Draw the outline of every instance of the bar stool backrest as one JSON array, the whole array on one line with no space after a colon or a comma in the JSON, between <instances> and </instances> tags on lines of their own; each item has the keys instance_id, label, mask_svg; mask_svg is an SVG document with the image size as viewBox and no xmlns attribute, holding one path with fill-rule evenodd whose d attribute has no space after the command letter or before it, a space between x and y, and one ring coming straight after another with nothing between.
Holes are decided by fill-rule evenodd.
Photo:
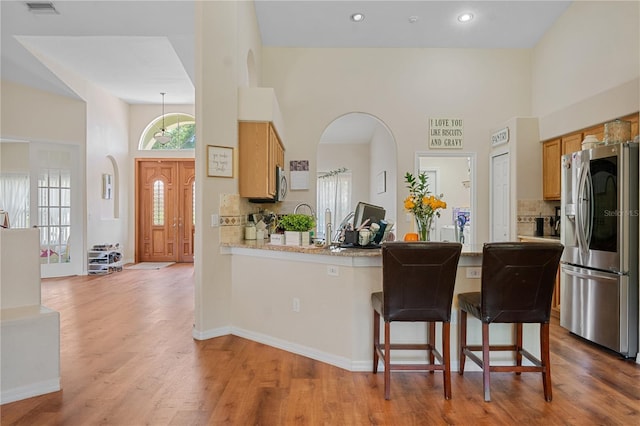
<instances>
[{"instance_id":1,"label":"bar stool backrest","mask_svg":"<svg viewBox=\"0 0 640 426\"><path fill-rule=\"evenodd\" d=\"M393 242L383 244L382 250L383 268L383 292L384 296L383 317L385 321L450 321L452 300L458 263L462 247L460 243L438 242Z\"/></svg>"},{"instance_id":2,"label":"bar stool backrest","mask_svg":"<svg viewBox=\"0 0 640 426\"><path fill-rule=\"evenodd\" d=\"M524 243L486 243L483 248L483 253L481 287L481 307L482 321L488 323L548 323L550 318L552 297L554 289L558 267L563 248L562 244L550 243Z\"/></svg>"}]
</instances>

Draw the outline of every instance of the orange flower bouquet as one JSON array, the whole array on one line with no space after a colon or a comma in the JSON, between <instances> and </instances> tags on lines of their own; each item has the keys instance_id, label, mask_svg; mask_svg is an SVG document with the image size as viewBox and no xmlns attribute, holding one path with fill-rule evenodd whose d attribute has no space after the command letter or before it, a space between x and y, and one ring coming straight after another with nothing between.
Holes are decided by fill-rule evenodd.
<instances>
[{"instance_id":1,"label":"orange flower bouquet","mask_svg":"<svg viewBox=\"0 0 640 426\"><path fill-rule=\"evenodd\" d=\"M404 205L405 209L413 214L415 218L419 236L421 241L430 241L430 230L434 216L440 217L440 210L447 207L446 202L442 200L443 194L437 196L431 193L427 180L428 178L425 173L420 173L416 179L412 174L407 172L405 175L405 181L409 190L409 195L404 201Z\"/></svg>"}]
</instances>

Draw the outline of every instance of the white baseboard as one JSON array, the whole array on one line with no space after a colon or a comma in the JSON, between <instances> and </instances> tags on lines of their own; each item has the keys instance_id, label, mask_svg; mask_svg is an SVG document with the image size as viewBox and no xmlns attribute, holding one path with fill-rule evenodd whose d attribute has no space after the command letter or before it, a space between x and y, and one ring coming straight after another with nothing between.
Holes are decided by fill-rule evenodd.
<instances>
[{"instance_id":1,"label":"white baseboard","mask_svg":"<svg viewBox=\"0 0 640 426\"><path fill-rule=\"evenodd\" d=\"M373 359L365 360L351 360L347 358L338 356L306 346L280 339L271 336L240 328L230 326L199 332L193 330L193 337L197 340L204 340L231 334L250 340L303 356L341 368L353 372L371 372ZM467 360L464 371L475 372L483 371L473 361ZM394 364L413 364L424 362L423 360L402 359L393 361ZM451 371L455 372L459 371L459 365L456 359L451 364ZM511 365L511 361L496 360L493 365ZM384 371L383 363L379 363L378 371ZM527 360L523 359L523 364L528 365L533 365Z\"/></svg>"},{"instance_id":2,"label":"white baseboard","mask_svg":"<svg viewBox=\"0 0 640 426\"><path fill-rule=\"evenodd\" d=\"M352 371L353 364L349 359L321 351L316 349L263 334L234 327L231 334L254 341L293 353L300 355L338 367L347 370Z\"/></svg>"},{"instance_id":3,"label":"white baseboard","mask_svg":"<svg viewBox=\"0 0 640 426\"><path fill-rule=\"evenodd\" d=\"M40 382L24 386L17 387L12 389L2 390L0 398L0 404L4 404L21 400L61 390L60 383L60 378L54 379Z\"/></svg>"},{"instance_id":4,"label":"white baseboard","mask_svg":"<svg viewBox=\"0 0 640 426\"><path fill-rule=\"evenodd\" d=\"M204 331L199 331L193 328L192 333L192 337L197 340L205 340L232 334L232 329L230 326L226 326Z\"/></svg>"}]
</instances>

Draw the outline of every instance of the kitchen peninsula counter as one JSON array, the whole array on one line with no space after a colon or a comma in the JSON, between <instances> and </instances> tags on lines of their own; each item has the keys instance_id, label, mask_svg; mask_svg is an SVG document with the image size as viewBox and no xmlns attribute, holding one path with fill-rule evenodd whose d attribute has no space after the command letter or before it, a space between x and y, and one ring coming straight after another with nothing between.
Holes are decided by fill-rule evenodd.
<instances>
[{"instance_id":1,"label":"kitchen peninsula counter","mask_svg":"<svg viewBox=\"0 0 640 426\"><path fill-rule=\"evenodd\" d=\"M305 356L352 371L371 371L372 351L373 316L370 299L372 292L382 291L382 262L381 249L334 249L319 247L285 246L253 241L220 244L221 253L231 256L231 321L229 329L232 334ZM455 328L457 321L457 294L480 290L480 268L482 261L482 245L464 246L458 266L452 310L451 359L452 370L457 370L457 335ZM423 342L427 333L424 323L399 323L394 325L394 336L403 341ZM497 324L492 327L492 337L508 339L512 334L508 325ZM481 324L470 319L468 328L470 341L480 339ZM536 340L538 331L529 330L525 324L525 343ZM534 354L540 350L535 346L527 348Z\"/></svg>"},{"instance_id":2,"label":"kitchen peninsula counter","mask_svg":"<svg viewBox=\"0 0 640 426\"><path fill-rule=\"evenodd\" d=\"M537 242L547 242L560 243L560 237L558 236L554 236L546 235L542 236L524 235L518 235L518 239L522 241Z\"/></svg>"},{"instance_id":3,"label":"kitchen peninsula counter","mask_svg":"<svg viewBox=\"0 0 640 426\"><path fill-rule=\"evenodd\" d=\"M354 258L353 266L381 266L381 248L352 248L330 247L317 247L313 245L305 246L292 246L272 244L267 242L252 240L242 240L244 241L233 243L224 243L220 245L221 253L234 254L239 254L262 257L283 258L297 259L310 261L312 258L308 255L323 256L328 256L327 261L336 262L341 262L335 257L344 258ZM461 266L479 265L478 259L468 259L476 257L481 259L482 253L482 245L464 245L461 256L460 262ZM306 257L296 256L299 254Z\"/></svg>"}]
</instances>

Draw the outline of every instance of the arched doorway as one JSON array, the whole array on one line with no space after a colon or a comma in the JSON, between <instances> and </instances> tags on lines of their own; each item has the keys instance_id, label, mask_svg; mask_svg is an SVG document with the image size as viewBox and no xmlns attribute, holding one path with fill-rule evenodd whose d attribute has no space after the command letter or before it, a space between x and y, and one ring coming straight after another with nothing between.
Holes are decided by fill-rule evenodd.
<instances>
[{"instance_id":1,"label":"arched doorway","mask_svg":"<svg viewBox=\"0 0 640 426\"><path fill-rule=\"evenodd\" d=\"M351 112L338 117L327 126L320 139L317 149L317 191L318 223L317 228L320 232L325 229L324 207L328 206L332 213L332 222L337 225L353 210L359 201L363 201L386 208L386 219L397 222L396 196L397 168L397 148L395 140L390 130L382 120L370 114L358 112Z\"/></svg>"}]
</instances>

